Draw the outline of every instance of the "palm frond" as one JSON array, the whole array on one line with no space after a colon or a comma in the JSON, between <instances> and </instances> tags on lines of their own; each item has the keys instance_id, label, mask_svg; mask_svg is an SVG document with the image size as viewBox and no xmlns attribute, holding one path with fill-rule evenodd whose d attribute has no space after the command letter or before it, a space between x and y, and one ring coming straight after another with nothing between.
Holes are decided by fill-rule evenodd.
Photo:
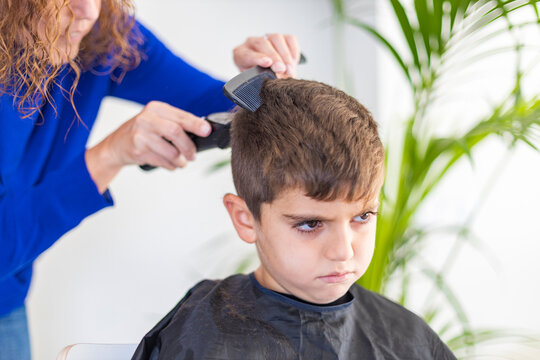
<instances>
[{"instance_id":1,"label":"palm frond","mask_svg":"<svg viewBox=\"0 0 540 360\"><path fill-rule=\"evenodd\" d=\"M510 149L520 143L537 150L540 145L540 93L525 100L520 84L527 73L522 70L522 52L537 51L537 45L525 44L518 31L526 27L540 27L540 13L537 0L388 0L393 17L401 33L401 39L390 38L383 31L348 14L347 5L354 1L331 0L342 21L363 30L374 38L389 54L403 74L412 91L413 113L407 117L400 141L393 148L401 147L400 151L393 152L391 161L386 160L387 175L394 180L384 185L381 197L381 207L377 225L376 249L370 267L359 281L361 285L375 291L384 292L388 281L400 283L401 289L398 299L403 305L408 299L407 289L412 281L411 266L420 263L423 249L433 234L433 230L416 227L416 217L419 209L447 175L461 161L467 160L473 165L477 147L490 137L499 137ZM495 104L487 115L478 119L464 131L452 134L432 135L429 120L437 99L449 90L444 82L469 69L480 60L492 57L502 53L515 54L515 84L506 97ZM448 344L464 358L472 357L471 349L475 346L494 341L513 340L507 332L495 330L473 330L465 311L443 276L454 261L447 259L439 270L423 266L423 274L432 280L438 294L443 296L448 309L454 311L454 319L442 325L439 332L447 337L453 335ZM470 223L456 229L457 237L448 256L453 258L464 243L479 247L481 243L470 231ZM438 304L429 304L424 313L425 320L439 322L443 308ZM534 19L515 17L511 14L530 9ZM511 36L511 42L502 44L498 40Z\"/></svg>"}]
</instances>

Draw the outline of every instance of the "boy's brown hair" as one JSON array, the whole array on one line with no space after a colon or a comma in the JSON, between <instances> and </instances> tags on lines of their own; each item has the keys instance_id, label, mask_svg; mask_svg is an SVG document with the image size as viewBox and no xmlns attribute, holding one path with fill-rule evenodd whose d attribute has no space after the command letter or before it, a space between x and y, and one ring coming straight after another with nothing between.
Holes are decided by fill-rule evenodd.
<instances>
[{"instance_id":1,"label":"boy's brown hair","mask_svg":"<svg viewBox=\"0 0 540 360\"><path fill-rule=\"evenodd\" d=\"M240 109L233 120L231 131L232 165L233 180L238 194L246 203L256 220L260 220L260 207L262 203L271 203L281 192L291 189L302 189L311 198L324 201L339 199L350 201L363 199L370 200L378 195L384 175L384 150L377 131L377 126L369 111L356 100L343 92L319 82L293 79L266 80L261 91L262 106L255 113Z\"/></svg>"}]
</instances>

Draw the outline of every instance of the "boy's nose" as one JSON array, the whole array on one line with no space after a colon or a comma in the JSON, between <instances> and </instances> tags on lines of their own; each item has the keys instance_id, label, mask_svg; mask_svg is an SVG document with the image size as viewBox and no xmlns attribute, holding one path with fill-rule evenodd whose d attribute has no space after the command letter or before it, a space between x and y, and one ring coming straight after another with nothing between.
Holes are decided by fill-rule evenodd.
<instances>
[{"instance_id":1,"label":"boy's nose","mask_svg":"<svg viewBox=\"0 0 540 360\"><path fill-rule=\"evenodd\" d=\"M354 256L354 252L352 244L353 240L353 235L352 230L348 229L340 229L330 241L326 249L326 256L329 260L336 261L345 261L350 259Z\"/></svg>"},{"instance_id":2,"label":"boy's nose","mask_svg":"<svg viewBox=\"0 0 540 360\"><path fill-rule=\"evenodd\" d=\"M71 0L70 5L75 17L80 20L82 19L93 20L98 18L101 7L101 0Z\"/></svg>"}]
</instances>

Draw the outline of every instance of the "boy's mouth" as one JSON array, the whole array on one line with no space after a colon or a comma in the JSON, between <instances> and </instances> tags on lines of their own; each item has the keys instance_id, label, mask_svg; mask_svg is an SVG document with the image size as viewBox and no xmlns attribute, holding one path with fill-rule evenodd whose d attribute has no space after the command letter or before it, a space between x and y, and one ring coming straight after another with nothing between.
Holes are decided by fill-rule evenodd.
<instances>
[{"instance_id":1,"label":"boy's mouth","mask_svg":"<svg viewBox=\"0 0 540 360\"><path fill-rule=\"evenodd\" d=\"M348 281L354 274L355 273L347 271L345 272L334 272L330 274L322 276L318 278L324 282L333 284L334 283L340 283Z\"/></svg>"}]
</instances>

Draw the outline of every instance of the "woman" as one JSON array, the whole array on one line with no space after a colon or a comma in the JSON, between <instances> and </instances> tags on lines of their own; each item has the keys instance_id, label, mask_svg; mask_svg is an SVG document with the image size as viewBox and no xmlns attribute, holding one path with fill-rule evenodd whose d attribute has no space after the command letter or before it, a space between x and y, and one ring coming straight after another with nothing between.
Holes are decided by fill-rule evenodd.
<instances>
[{"instance_id":1,"label":"woman","mask_svg":"<svg viewBox=\"0 0 540 360\"><path fill-rule=\"evenodd\" d=\"M76 226L86 217L114 203L106 187L125 165L148 164L174 170L194 159L195 148L185 131L206 137L210 131L210 125L199 116L229 109L233 106L222 94L223 83L195 69L173 54L145 27L133 20L131 0L0 0L0 166L0 359L30 359L29 345L24 302L30 284L33 260L65 233ZM274 34L265 37L253 37L234 49L234 60L240 71L256 65L271 67L281 77L292 76L299 57L299 50L294 36ZM94 147L86 150L86 142L104 96L114 96L145 104L144 109ZM170 140L173 146L162 139Z\"/></svg>"}]
</instances>

